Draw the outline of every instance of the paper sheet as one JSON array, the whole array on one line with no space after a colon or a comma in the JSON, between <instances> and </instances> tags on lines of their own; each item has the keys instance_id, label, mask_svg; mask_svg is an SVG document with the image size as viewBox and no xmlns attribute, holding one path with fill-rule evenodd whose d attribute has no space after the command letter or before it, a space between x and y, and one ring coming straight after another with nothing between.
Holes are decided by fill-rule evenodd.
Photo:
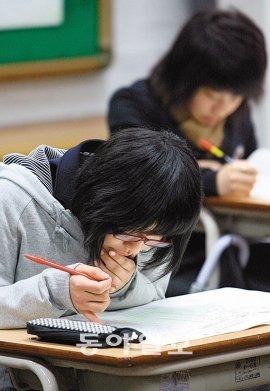
<instances>
[{"instance_id":1,"label":"paper sheet","mask_svg":"<svg viewBox=\"0 0 270 391\"><path fill-rule=\"evenodd\" d=\"M105 323L121 327L125 326L137 329L145 334L146 338L146 343L158 346L207 337L232 332L243 330L257 325L270 324L270 293L255 291L251 291L234 288L223 288L214 290L170 298L163 300L155 301L146 305L124 310L114 311L107 311L99 315Z\"/></svg>"},{"instance_id":2,"label":"paper sheet","mask_svg":"<svg viewBox=\"0 0 270 391\"><path fill-rule=\"evenodd\" d=\"M249 156L248 161L257 169L258 173L255 184L250 194L250 196L254 198L265 199L270 199L270 149L260 148L255 151Z\"/></svg>"}]
</instances>

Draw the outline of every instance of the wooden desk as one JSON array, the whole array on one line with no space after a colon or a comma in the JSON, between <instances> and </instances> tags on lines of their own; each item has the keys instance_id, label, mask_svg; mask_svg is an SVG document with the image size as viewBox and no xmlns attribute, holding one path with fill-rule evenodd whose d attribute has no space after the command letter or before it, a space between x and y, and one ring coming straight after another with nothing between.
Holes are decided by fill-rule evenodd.
<instances>
[{"instance_id":1,"label":"wooden desk","mask_svg":"<svg viewBox=\"0 0 270 391\"><path fill-rule=\"evenodd\" d=\"M127 353L121 348L99 349L95 355L83 355L79 347L41 342L34 337L29 336L25 330L1 330L0 345L0 364L6 365L5 359L22 359L30 363L27 369L31 368L31 363L38 363L39 367L47 372L50 365L63 367L72 367L89 370L90 391L101 391L111 389L119 391L132 391L139 390L149 391L166 390L165 385L172 384L176 381L183 386L182 390L197 391L214 391L237 390L262 384L270 383L270 326L262 326L240 332L227 334L220 336L191 341L188 348L183 348L183 352L192 352L192 354L185 354L178 352L175 346L169 345L165 346L159 354L150 351L143 355L141 345L131 345ZM44 381L44 390L57 391L57 385Z\"/></svg>"},{"instance_id":2,"label":"wooden desk","mask_svg":"<svg viewBox=\"0 0 270 391\"><path fill-rule=\"evenodd\" d=\"M236 233L240 234L247 238L260 238L270 236L270 200L253 199L248 197L207 197L205 204L207 208L213 215L219 227L221 234L225 232Z\"/></svg>"}]
</instances>

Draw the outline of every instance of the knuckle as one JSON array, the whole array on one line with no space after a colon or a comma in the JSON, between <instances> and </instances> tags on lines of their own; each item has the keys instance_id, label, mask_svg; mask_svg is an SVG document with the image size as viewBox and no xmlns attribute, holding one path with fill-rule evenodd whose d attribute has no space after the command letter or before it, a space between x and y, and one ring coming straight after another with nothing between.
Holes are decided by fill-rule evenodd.
<instances>
[{"instance_id":1,"label":"knuckle","mask_svg":"<svg viewBox=\"0 0 270 391\"><path fill-rule=\"evenodd\" d=\"M92 287L91 292L92 293L100 296L101 294L102 296L103 291L99 285L96 285Z\"/></svg>"}]
</instances>

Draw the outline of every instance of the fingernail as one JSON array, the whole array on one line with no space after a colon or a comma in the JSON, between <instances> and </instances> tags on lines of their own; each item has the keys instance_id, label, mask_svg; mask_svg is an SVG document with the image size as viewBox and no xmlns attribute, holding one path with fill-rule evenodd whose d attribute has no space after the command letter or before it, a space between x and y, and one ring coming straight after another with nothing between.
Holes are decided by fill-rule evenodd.
<instances>
[{"instance_id":1,"label":"fingernail","mask_svg":"<svg viewBox=\"0 0 270 391\"><path fill-rule=\"evenodd\" d=\"M110 250L109 255L114 256L117 254L113 251L111 251Z\"/></svg>"}]
</instances>

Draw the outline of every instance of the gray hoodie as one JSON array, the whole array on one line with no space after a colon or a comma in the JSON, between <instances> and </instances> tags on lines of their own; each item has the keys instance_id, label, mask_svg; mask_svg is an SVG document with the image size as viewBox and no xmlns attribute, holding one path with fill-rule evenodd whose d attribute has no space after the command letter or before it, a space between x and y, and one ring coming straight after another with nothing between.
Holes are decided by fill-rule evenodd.
<instances>
[{"instance_id":1,"label":"gray hoodie","mask_svg":"<svg viewBox=\"0 0 270 391\"><path fill-rule=\"evenodd\" d=\"M83 246L83 236L78 219L58 202L35 174L29 169L18 164L8 164L0 163L0 221L1 225L0 276L0 328L4 329L13 328L23 328L27 320L42 317L58 317L75 312L69 293L69 275L61 271L49 268L32 262L23 257L26 253L50 259L63 265L74 267L79 263L87 263L88 258ZM158 275L162 272L162 268L157 268L144 271L141 266L143 258L151 256L151 252L138 257L138 267L131 280L120 290L111 295L111 303L107 310L115 310L145 304L154 300L164 298L169 278L169 275L157 280Z\"/></svg>"}]
</instances>

